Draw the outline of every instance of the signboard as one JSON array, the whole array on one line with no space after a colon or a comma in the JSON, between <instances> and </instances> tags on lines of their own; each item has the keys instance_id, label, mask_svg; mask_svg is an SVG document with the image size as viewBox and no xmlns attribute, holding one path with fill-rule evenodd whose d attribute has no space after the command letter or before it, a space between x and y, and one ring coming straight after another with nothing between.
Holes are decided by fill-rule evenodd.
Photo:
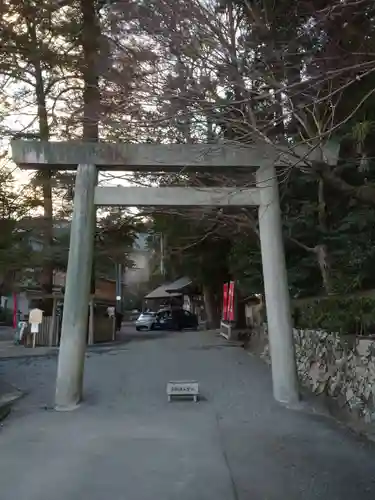
<instances>
[{"instance_id":1,"label":"signboard","mask_svg":"<svg viewBox=\"0 0 375 500\"><path fill-rule=\"evenodd\" d=\"M39 323L31 323L31 327L30 331L33 335L34 334L38 333L39 329Z\"/></svg>"},{"instance_id":2,"label":"signboard","mask_svg":"<svg viewBox=\"0 0 375 500\"><path fill-rule=\"evenodd\" d=\"M224 283L223 288L223 300L222 319L223 321L227 321L228 319L228 283Z\"/></svg>"},{"instance_id":3,"label":"signboard","mask_svg":"<svg viewBox=\"0 0 375 500\"><path fill-rule=\"evenodd\" d=\"M198 382L194 381L170 381L167 385L167 391L168 401L171 401L172 397L191 397L196 403L199 395L199 386Z\"/></svg>"},{"instance_id":4,"label":"signboard","mask_svg":"<svg viewBox=\"0 0 375 500\"><path fill-rule=\"evenodd\" d=\"M39 326L42 322L43 316L43 310L37 308L30 310L29 317L29 322L31 325L30 333L33 335L33 346L35 349L36 341L36 334L37 334L39 330Z\"/></svg>"},{"instance_id":5,"label":"signboard","mask_svg":"<svg viewBox=\"0 0 375 500\"><path fill-rule=\"evenodd\" d=\"M231 281L229 285L228 296L228 318L227 316L228 321L234 321L235 317L234 310L235 310L234 305L234 285L235 285L234 281Z\"/></svg>"},{"instance_id":6,"label":"signboard","mask_svg":"<svg viewBox=\"0 0 375 500\"><path fill-rule=\"evenodd\" d=\"M32 309L29 314L29 323L32 324L38 324L38 325L42 323L43 316L43 312L41 309L35 308L36 309Z\"/></svg>"}]
</instances>

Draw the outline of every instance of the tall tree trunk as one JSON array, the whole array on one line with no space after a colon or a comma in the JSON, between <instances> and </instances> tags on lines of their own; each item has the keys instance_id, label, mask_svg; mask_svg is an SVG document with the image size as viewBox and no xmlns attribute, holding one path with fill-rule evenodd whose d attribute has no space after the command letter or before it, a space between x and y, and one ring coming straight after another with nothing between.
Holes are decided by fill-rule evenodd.
<instances>
[{"instance_id":1,"label":"tall tree trunk","mask_svg":"<svg viewBox=\"0 0 375 500\"><path fill-rule=\"evenodd\" d=\"M39 176L42 186L44 219L43 230L43 251L44 255L40 283L43 294L48 295L52 294L53 288L54 257L53 250L53 211L52 188L52 180L53 174L51 170L41 170ZM32 59L35 73L35 88L40 139L44 141L48 141L50 137L50 133L46 103L46 98L43 75L41 65L41 61L39 56L38 43L35 26L32 20L27 19L28 32L34 51ZM41 306L45 316L52 316L52 298L44 298Z\"/></svg>"},{"instance_id":2,"label":"tall tree trunk","mask_svg":"<svg viewBox=\"0 0 375 500\"><path fill-rule=\"evenodd\" d=\"M313 247L310 247L288 235L288 239L308 252L315 254L317 263L319 268L322 280L322 283L324 290L328 295L334 293L331 275L331 261L327 245L323 243L318 244ZM319 227L322 235L326 234L328 230L327 214L324 191L324 180L320 178L318 188L318 217Z\"/></svg>"},{"instance_id":3,"label":"tall tree trunk","mask_svg":"<svg viewBox=\"0 0 375 500\"><path fill-rule=\"evenodd\" d=\"M244 298L237 286L237 290L235 291L236 301L235 299L236 315L236 328L243 329L247 328L246 321L246 314Z\"/></svg>"},{"instance_id":4,"label":"tall tree trunk","mask_svg":"<svg viewBox=\"0 0 375 500\"><path fill-rule=\"evenodd\" d=\"M98 141L99 135L100 97L98 67L98 58L100 38L101 34L97 10L97 4L95 0L81 0L82 27L81 34L81 39L84 63L82 72L84 81L83 101L84 105L83 122L83 141L95 142ZM93 266L91 280L91 293L95 294L95 260L93 260Z\"/></svg>"},{"instance_id":5,"label":"tall tree trunk","mask_svg":"<svg viewBox=\"0 0 375 500\"><path fill-rule=\"evenodd\" d=\"M83 140L97 142L99 136L98 127L100 112L100 104L99 75L97 74L100 33L100 28L98 20L97 9L95 0L81 0L82 25L81 36L84 63L83 68L84 89L83 94L84 107L83 126Z\"/></svg>"},{"instance_id":6,"label":"tall tree trunk","mask_svg":"<svg viewBox=\"0 0 375 500\"><path fill-rule=\"evenodd\" d=\"M298 51L298 46L293 37L293 41L289 42L286 52L284 65L285 71L285 76L287 80L287 87L293 90L288 94L289 102L289 106L292 112L292 113L286 127L288 134L295 136L301 134L304 138L306 135L306 129L301 129L301 125L298 120L296 115L298 108L300 96L299 92L295 90L297 85L301 84L301 56Z\"/></svg>"},{"instance_id":7,"label":"tall tree trunk","mask_svg":"<svg viewBox=\"0 0 375 500\"><path fill-rule=\"evenodd\" d=\"M331 277L331 268L329 252L326 244L320 244L315 247L315 251L317 256L317 259L321 274L323 286L327 294L333 293L333 289ZM328 228L326 206L324 188L324 183L323 179L319 179L318 192L318 215L320 230L323 235L327 234Z\"/></svg>"},{"instance_id":8,"label":"tall tree trunk","mask_svg":"<svg viewBox=\"0 0 375 500\"><path fill-rule=\"evenodd\" d=\"M53 290L54 257L53 246L54 242L53 233L53 211L52 188L52 177L53 175L51 170L46 170L41 173L41 177L43 197L44 225L43 232L44 259L41 280L41 287L44 294L52 294ZM40 71L40 80L38 77L37 86L38 112L40 136L42 140L49 140L49 129L45 97L42 78L42 74ZM52 316L52 299L45 298L43 302L44 315L48 316Z\"/></svg>"},{"instance_id":9,"label":"tall tree trunk","mask_svg":"<svg viewBox=\"0 0 375 500\"><path fill-rule=\"evenodd\" d=\"M330 261L327 246L323 244L315 246L315 251L322 279L322 283L325 291L328 295L333 293L333 289L331 279L331 272Z\"/></svg>"},{"instance_id":10,"label":"tall tree trunk","mask_svg":"<svg viewBox=\"0 0 375 500\"><path fill-rule=\"evenodd\" d=\"M220 314L218 308L214 290L213 290L212 286L208 285L203 285L203 295L205 308L207 319L207 326L209 329L214 328L218 328L220 325Z\"/></svg>"}]
</instances>

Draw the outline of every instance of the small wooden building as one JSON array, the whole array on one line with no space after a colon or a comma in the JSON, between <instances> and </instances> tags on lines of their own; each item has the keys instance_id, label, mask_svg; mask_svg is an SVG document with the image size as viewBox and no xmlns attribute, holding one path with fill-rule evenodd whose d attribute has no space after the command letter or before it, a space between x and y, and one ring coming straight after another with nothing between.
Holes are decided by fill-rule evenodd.
<instances>
[{"instance_id":1,"label":"small wooden building","mask_svg":"<svg viewBox=\"0 0 375 500\"><path fill-rule=\"evenodd\" d=\"M96 291L95 295L91 296L88 311L87 341L89 345L104 342L109 342L115 340L115 326L114 319L108 316L107 312L108 306L114 306L116 302L116 285L114 280L100 279L96 283ZM29 310L35 307L39 307L42 300L50 298L53 302L52 316L44 317L38 334L36 338L36 345L45 346L57 346L60 344L64 298L64 294L60 291L49 295L43 294L39 291L33 290L26 290L23 294L28 305L28 311L23 313L21 319L27 319Z\"/></svg>"},{"instance_id":2,"label":"small wooden building","mask_svg":"<svg viewBox=\"0 0 375 500\"><path fill-rule=\"evenodd\" d=\"M199 288L189 277L182 277L174 281L161 285L145 296L144 300L146 309L158 310L159 308L166 307L181 307L197 315L200 320L204 319L204 315L203 298Z\"/></svg>"}]
</instances>

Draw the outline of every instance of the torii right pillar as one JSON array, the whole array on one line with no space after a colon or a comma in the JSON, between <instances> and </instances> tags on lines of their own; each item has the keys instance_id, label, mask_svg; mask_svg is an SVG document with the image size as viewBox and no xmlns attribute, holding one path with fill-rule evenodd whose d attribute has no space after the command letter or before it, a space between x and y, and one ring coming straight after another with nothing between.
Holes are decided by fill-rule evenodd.
<instances>
[{"instance_id":1,"label":"torii right pillar","mask_svg":"<svg viewBox=\"0 0 375 500\"><path fill-rule=\"evenodd\" d=\"M290 306L290 299L287 278L285 255L282 231L282 223L277 176L275 166L270 164L259 168L256 174L256 181L260 196L259 213L259 227L266 305L269 341L271 360L274 397L278 402L293 406L299 402L299 394L293 335L293 329Z\"/></svg>"}]
</instances>

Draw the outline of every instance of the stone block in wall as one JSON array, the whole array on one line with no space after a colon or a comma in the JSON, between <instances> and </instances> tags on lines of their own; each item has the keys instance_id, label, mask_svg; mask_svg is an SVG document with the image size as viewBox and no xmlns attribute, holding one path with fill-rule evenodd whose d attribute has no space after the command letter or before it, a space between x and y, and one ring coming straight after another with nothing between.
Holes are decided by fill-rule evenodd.
<instances>
[{"instance_id":1,"label":"stone block in wall","mask_svg":"<svg viewBox=\"0 0 375 500\"><path fill-rule=\"evenodd\" d=\"M301 383L307 387L316 394L324 393L335 400L339 407L347 407L352 414L366 420L375 421L375 339L353 339L353 336L342 336L317 330L294 330L296 361L298 373ZM270 356L267 336L265 328L265 346L262 356L266 361L270 362Z\"/></svg>"},{"instance_id":2,"label":"stone block in wall","mask_svg":"<svg viewBox=\"0 0 375 500\"><path fill-rule=\"evenodd\" d=\"M356 377L361 378L366 376L367 368L367 367L362 364L360 360L358 360L358 362L355 367L355 371Z\"/></svg>"},{"instance_id":3,"label":"stone block in wall","mask_svg":"<svg viewBox=\"0 0 375 500\"><path fill-rule=\"evenodd\" d=\"M357 352L359 356L363 356L364 357L370 355L371 353L370 354L371 347L374 348L375 346L375 341L372 339L366 339L368 338L363 339L359 338L357 342L356 348L356 352Z\"/></svg>"}]
</instances>

